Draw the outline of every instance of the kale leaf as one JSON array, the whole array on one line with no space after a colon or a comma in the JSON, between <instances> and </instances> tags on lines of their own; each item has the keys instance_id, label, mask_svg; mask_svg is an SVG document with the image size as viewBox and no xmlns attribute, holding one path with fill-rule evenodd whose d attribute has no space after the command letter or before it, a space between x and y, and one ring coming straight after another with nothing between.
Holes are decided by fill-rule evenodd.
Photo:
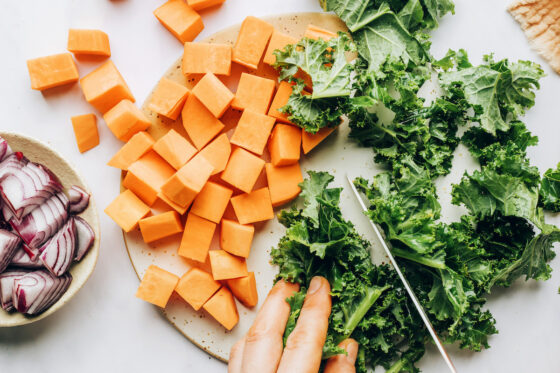
<instances>
[{"instance_id":1,"label":"kale leaf","mask_svg":"<svg viewBox=\"0 0 560 373\"><path fill-rule=\"evenodd\" d=\"M555 212L560 212L560 162L556 169L548 169L544 174L541 182L539 194L540 194L540 203L544 209L549 210Z\"/></svg>"}]
</instances>

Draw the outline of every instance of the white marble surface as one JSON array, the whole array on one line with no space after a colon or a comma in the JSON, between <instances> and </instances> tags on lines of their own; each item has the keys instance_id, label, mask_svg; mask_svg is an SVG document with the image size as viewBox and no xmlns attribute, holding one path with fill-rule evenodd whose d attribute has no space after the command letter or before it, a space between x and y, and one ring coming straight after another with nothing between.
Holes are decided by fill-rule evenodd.
<instances>
[{"instance_id":1,"label":"white marble surface","mask_svg":"<svg viewBox=\"0 0 560 373\"><path fill-rule=\"evenodd\" d=\"M78 84L43 94L30 90L25 60L31 58L65 51L68 28L100 28L110 35L113 58L140 104L167 67L182 53L182 46L157 21L151 13L163 0L25 0L11 1L5 0L0 3L0 108L3 114L0 129L25 133L48 142L81 168L92 189L101 210L113 199L118 189L119 172L104 165L120 145L100 120L101 145L82 156L75 147L69 117L93 110L83 101ZM165 370L169 372L226 372L226 365L209 357L187 341L152 307L133 297L138 281L127 256L120 231L105 215L101 214L102 241L100 258L95 272L81 292L64 308L56 314L35 324L18 328L0 330L0 372L152 372ZM560 279L560 261L555 260L553 277L547 284L517 282L512 290L494 293L489 304L498 321L499 335L491 338L492 349L478 354L452 351L460 372L560 372L560 296L556 294ZM434 36L434 54L441 57L448 48L466 48L475 62L482 54L493 51L498 58L506 57L541 60L528 46L522 33L504 9L509 0L457 0L456 16L445 18ZM529 126L540 138L540 146L529 151L535 163L543 171L560 160L560 131L559 78L545 65L548 76L542 82L542 88L537 95L537 104L525 118ZM227 0L223 7L202 14L206 27L201 36L209 35L223 27L241 22L246 15L263 15L299 11L320 11L317 0ZM443 372L443 366L431 350L422 366L426 372ZM81 76L94 68L94 63L80 63ZM559 224L558 216L552 219Z\"/></svg>"}]
</instances>

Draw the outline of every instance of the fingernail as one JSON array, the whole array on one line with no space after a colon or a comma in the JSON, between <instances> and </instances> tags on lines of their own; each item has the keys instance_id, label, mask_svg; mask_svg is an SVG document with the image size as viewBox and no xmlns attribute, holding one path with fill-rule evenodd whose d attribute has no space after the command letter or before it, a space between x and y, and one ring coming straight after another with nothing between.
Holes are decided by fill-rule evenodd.
<instances>
[{"instance_id":1,"label":"fingernail","mask_svg":"<svg viewBox=\"0 0 560 373\"><path fill-rule=\"evenodd\" d=\"M322 285L322 281L320 277L316 276L311 280L309 288L307 294L310 295L314 294L315 293L320 289Z\"/></svg>"},{"instance_id":2,"label":"fingernail","mask_svg":"<svg viewBox=\"0 0 560 373\"><path fill-rule=\"evenodd\" d=\"M358 343L354 340L350 340L347 344L345 348L348 353L347 358L352 364L354 364L356 360L359 347Z\"/></svg>"}]
</instances>

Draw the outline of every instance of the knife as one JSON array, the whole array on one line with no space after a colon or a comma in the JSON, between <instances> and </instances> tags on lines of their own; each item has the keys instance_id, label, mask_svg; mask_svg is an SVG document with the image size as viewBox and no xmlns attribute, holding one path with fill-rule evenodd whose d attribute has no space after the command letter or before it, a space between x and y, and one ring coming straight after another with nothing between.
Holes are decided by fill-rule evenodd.
<instances>
[{"instance_id":1,"label":"knife","mask_svg":"<svg viewBox=\"0 0 560 373\"><path fill-rule=\"evenodd\" d=\"M413 303L421 317L439 351L451 372L457 373L456 369L437 334L427 315L413 291L410 285L404 276L389 247L378 226L368 218L371 225L385 252L403 284ZM346 176L351 188L363 211L366 213L368 210L364 201L348 174Z\"/></svg>"}]
</instances>

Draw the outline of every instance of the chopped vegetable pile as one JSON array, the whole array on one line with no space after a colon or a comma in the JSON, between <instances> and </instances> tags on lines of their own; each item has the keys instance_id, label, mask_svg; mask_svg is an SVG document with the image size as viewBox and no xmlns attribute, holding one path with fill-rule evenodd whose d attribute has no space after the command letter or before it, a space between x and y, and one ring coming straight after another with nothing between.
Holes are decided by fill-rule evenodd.
<instances>
[{"instance_id":1,"label":"chopped vegetable pile","mask_svg":"<svg viewBox=\"0 0 560 373\"><path fill-rule=\"evenodd\" d=\"M310 132L337 126L341 114L348 118L352 139L375 151L375 161L387 169L369 181L359 178L354 181L371 203L368 216L382 227L395 255L441 338L447 343L457 342L461 347L476 351L489 347L488 337L497 332L491 311L483 309L487 295L496 286L506 287L519 278L542 280L550 278L551 267L547 264L555 255L552 245L560 240L560 229L545 222L545 210L559 212L560 168L548 170L542 177L527 157L527 148L538 142L519 118L534 104L535 92L544 74L540 66L529 61L496 61L489 54L479 66L472 65L465 50L451 51L439 61L431 56L428 30L437 27L439 17L454 10L452 1L414 1L322 0L321 5L328 11L334 11L348 26L353 43L344 32L329 40L303 40L276 53L281 78L297 83L287 105L281 109L294 123ZM330 180L327 174L313 173L301 186L305 209L282 212L281 219L289 230L273 252L274 262L280 266L279 277L291 279L306 285L315 274L327 276L333 288L333 311L324 358L331 356L341 338L352 336L360 342L359 371L382 364L390 372L417 371L413 364L423 356L424 345L429 339L420 321L406 311L407 300L389 268L370 266L365 243L359 240L350 223L343 220L337 207L339 189L324 189ZM443 223L434 181L450 172L455 150L461 141L480 164L480 169L465 175L452 189L452 204L465 206L467 213L454 223ZM435 79L442 90L440 97L428 103L418 93L424 82ZM304 94L305 82L299 77L301 69L322 86L318 94ZM291 301L294 324L305 291ZM381 293L379 300L366 301L373 288ZM350 62L345 52L357 50L359 56ZM390 120L381 119L387 110L392 113ZM382 313L396 308L400 311ZM403 296L388 296L394 292Z\"/></svg>"},{"instance_id":2,"label":"chopped vegetable pile","mask_svg":"<svg viewBox=\"0 0 560 373\"><path fill-rule=\"evenodd\" d=\"M45 166L30 161L20 152L13 152L5 139L0 138L0 295L1 307L6 311L16 311L30 315L35 315L44 311L59 300L69 287L72 277L68 271L73 261L80 261L93 245L95 237L94 231L84 219L77 215L83 212L89 205L89 194L79 186L73 186L66 195L58 178Z\"/></svg>"}]
</instances>

